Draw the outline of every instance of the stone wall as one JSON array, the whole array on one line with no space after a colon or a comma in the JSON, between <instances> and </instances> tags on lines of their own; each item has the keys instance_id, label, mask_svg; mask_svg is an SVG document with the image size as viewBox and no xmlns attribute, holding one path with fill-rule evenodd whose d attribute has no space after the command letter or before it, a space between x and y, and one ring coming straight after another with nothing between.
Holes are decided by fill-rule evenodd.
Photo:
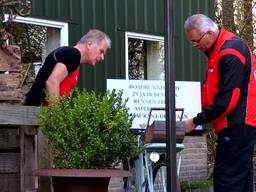
<instances>
[{"instance_id":1,"label":"stone wall","mask_svg":"<svg viewBox=\"0 0 256 192\"><path fill-rule=\"evenodd\" d=\"M21 73L21 66L20 51L19 47L18 47L14 45L8 45L4 46L0 45L0 103L20 103L21 99L21 93L22 81L23 77Z\"/></svg>"}]
</instances>

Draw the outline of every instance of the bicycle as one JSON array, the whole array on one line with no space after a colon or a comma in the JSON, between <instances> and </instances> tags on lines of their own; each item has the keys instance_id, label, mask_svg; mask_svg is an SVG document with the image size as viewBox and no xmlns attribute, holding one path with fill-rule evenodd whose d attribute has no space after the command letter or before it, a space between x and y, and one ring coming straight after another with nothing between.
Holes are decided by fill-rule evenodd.
<instances>
[{"instance_id":1,"label":"bicycle","mask_svg":"<svg viewBox=\"0 0 256 192\"><path fill-rule=\"evenodd\" d=\"M134 177L133 180L129 177L125 183L125 192L132 192L134 191L139 192L165 192L167 191L166 187L167 183L166 168L167 164L166 163L166 143L162 142L158 142L156 143L146 143L144 146L144 150L139 156L134 159L132 159L130 163L129 170L133 172ZM180 143L176 143L177 155L177 175L179 175L180 167L181 163L182 151L184 149L184 145ZM145 129L139 130L135 130L135 132L138 136L138 143L141 144L145 139ZM150 111L147 127L147 129L149 125L149 121L152 110L164 110L164 108L152 108ZM176 109L176 111L181 111L181 116L180 121L182 120L184 111L183 109ZM177 185L179 185L179 181L177 181Z\"/></svg>"}]
</instances>

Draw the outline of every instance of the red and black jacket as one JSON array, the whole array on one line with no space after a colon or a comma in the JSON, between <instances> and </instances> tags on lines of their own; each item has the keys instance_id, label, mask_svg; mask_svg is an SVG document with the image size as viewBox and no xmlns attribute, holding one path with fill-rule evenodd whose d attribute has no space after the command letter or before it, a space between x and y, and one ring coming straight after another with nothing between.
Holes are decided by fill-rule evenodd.
<instances>
[{"instance_id":1,"label":"red and black jacket","mask_svg":"<svg viewBox=\"0 0 256 192\"><path fill-rule=\"evenodd\" d=\"M203 111L194 118L194 123L198 125L206 123L211 123L214 127L216 132L218 133L225 128L237 124L248 124L246 125L256 126L256 72L253 55L249 47L238 37L232 33L225 30L221 29L217 39L214 45L208 53L207 51L208 60L206 80L202 87L202 103Z\"/></svg>"}]
</instances>

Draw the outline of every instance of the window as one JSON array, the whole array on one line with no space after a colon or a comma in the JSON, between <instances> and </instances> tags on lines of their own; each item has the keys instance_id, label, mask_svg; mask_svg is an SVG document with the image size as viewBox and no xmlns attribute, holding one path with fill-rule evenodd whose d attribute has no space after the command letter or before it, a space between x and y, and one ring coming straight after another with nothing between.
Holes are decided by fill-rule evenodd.
<instances>
[{"instance_id":1,"label":"window","mask_svg":"<svg viewBox=\"0 0 256 192\"><path fill-rule=\"evenodd\" d=\"M60 46L68 45L68 23L47 20L35 18L17 16L13 21L12 27L18 29L25 31L27 30L28 32L27 34L30 41L34 41L29 44L37 44L37 48L42 50L32 50L34 49L29 50L26 48L23 47L28 45L21 46L23 45L18 43L22 43L22 41L16 43L23 49L22 54L23 62L29 63L33 63L35 68L35 72L36 74L45 58L51 51ZM26 56L30 57L29 51L34 53L36 56L31 59L25 59L25 53L27 49L27 52ZM24 42L24 38L21 33L20 35L16 35L17 38L23 38ZM7 20L8 16L6 13L5 20ZM35 34L39 29L40 33Z\"/></svg>"},{"instance_id":2,"label":"window","mask_svg":"<svg viewBox=\"0 0 256 192\"><path fill-rule=\"evenodd\" d=\"M126 79L133 80L131 79L138 80L164 80L165 76L164 71L164 38L159 36L155 36L135 33L126 32Z\"/></svg>"}]
</instances>

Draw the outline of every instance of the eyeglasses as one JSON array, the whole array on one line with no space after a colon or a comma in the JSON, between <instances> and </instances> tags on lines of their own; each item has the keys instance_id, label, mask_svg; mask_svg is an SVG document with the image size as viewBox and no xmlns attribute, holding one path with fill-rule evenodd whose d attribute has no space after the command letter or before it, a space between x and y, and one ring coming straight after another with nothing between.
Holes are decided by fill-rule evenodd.
<instances>
[{"instance_id":1,"label":"eyeglasses","mask_svg":"<svg viewBox=\"0 0 256 192\"><path fill-rule=\"evenodd\" d=\"M199 44L200 42L207 33L207 32L203 34L199 39L195 40L191 40L191 43L194 44Z\"/></svg>"}]
</instances>

